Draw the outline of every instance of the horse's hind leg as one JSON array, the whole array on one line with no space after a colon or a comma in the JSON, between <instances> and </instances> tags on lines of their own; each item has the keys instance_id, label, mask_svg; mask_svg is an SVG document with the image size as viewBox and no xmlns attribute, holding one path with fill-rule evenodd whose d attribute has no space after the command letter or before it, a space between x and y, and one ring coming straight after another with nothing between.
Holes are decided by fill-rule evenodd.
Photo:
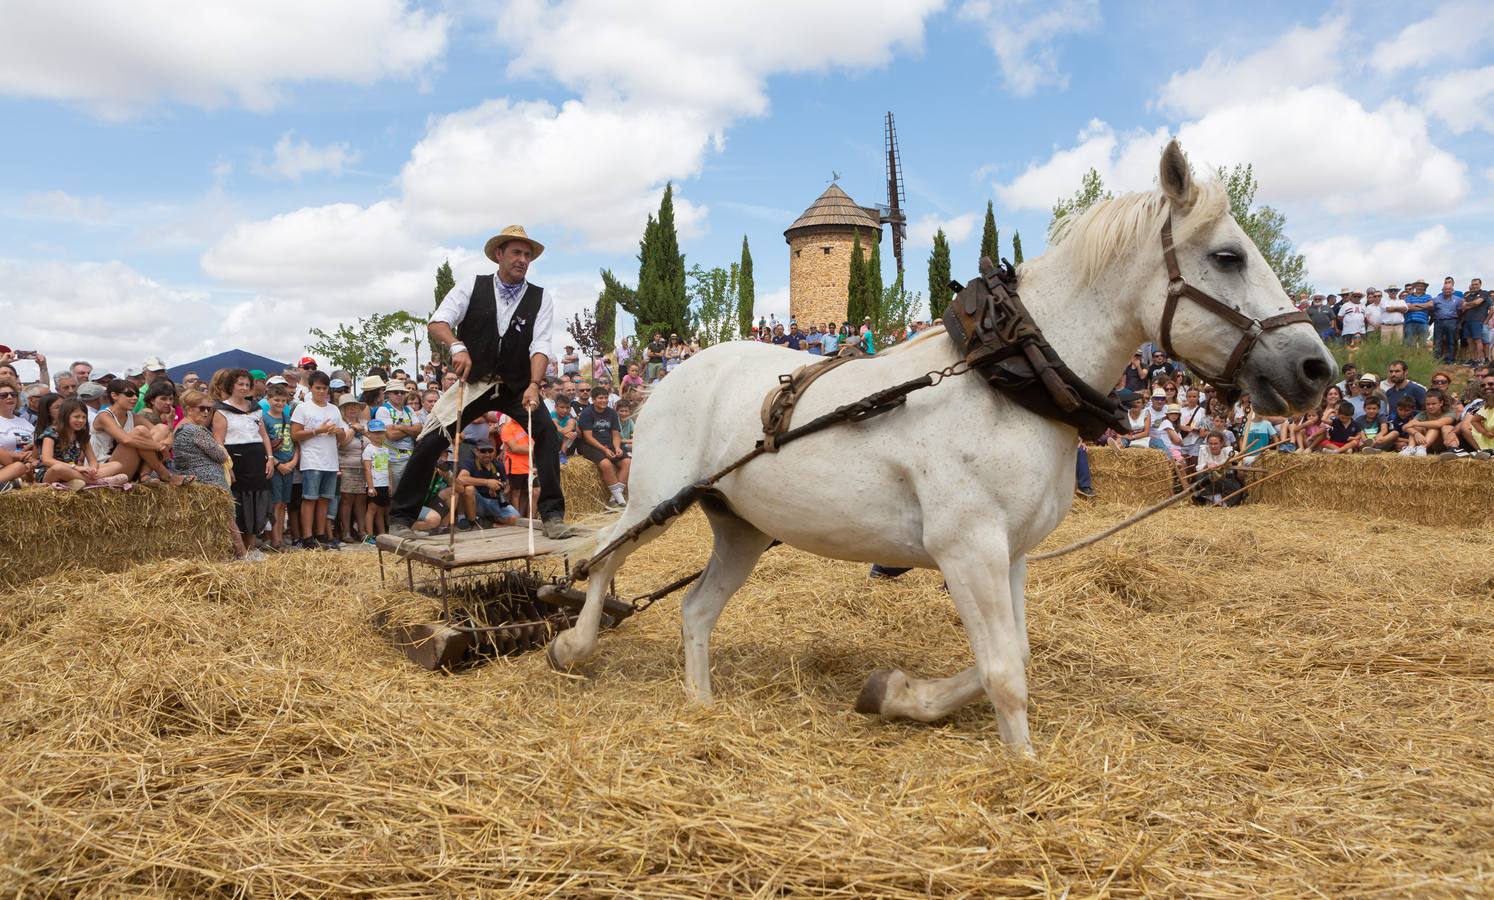
<instances>
[{"instance_id":1,"label":"horse's hind leg","mask_svg":"<svg viewBox=\"0 0 1494 900\"><path fill-rule=\"evenodd\" d=\"M727 602L749 576L761 555L771 545L771 538L734 514L723 504L709 500L701 501L712 528L714 541L711 557L703 574L682 600L682 632L685 660L685 686L688 699L702 705L710 705L713 700L710 679L710 639L712 631Z\"/></svg>"}]
</instances>

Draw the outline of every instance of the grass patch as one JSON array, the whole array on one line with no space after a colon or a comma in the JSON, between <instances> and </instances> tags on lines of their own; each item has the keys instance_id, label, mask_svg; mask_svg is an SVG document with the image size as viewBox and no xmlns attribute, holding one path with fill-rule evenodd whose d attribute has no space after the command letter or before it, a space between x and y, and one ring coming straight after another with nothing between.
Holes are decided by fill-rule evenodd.
<instances>
[{"instance_id":1,"label":"grass patch","mask_svg":"<svg viewBox=\"0 0 1494 900\"><path fill-rule=\"evenodd\" d=\"M1429 350L1424 347L1412 347L1395 342L1381 343L1379 334L1367 336L1357 349L1351 350L1339 344L1330 344L1329 348L1342 371L1343 363L1353 362L1361 373L1368 371L1373 373L1383 380L1392 361L1399 359L1407 362L1411 378L1423 385L1429 385L1432 374L1440 369L1447 370L1453 377L1453 387L1458 388L1460 379L1465 379L1467 373L1460 367L1445 365Z\"/></svg>"}]
</instances>

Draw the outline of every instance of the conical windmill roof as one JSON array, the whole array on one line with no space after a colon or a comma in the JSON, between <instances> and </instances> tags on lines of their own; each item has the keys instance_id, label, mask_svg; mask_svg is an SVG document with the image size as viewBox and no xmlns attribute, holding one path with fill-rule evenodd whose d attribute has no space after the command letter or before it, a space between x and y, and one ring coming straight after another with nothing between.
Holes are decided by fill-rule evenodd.
<instances>
[{"instance_id":1,"label":"conical windmill roof","mask_svg":"<svg viewBox=\"0 0 1494 900\"><path fill-rule=\"evenodd\" d=\"M811 228L819 230L843 230L861 228L876 230L880 238L880 219L878 210L860 206L833 182L785 232L786 238L795 232Z\"/></svg>"}]
</instances>

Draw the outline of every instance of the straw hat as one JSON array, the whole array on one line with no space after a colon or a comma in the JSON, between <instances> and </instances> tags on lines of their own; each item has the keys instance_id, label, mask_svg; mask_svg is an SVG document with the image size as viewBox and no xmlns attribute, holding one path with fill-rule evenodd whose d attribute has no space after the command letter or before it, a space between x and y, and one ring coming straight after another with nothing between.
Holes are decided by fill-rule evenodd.
<instances>
[{"instance_id":1,"label":"straw hat","mask_svg":"<svg viewBox=\"0 0 1494 900\"><path fill-rule=\"evenodd\" d=\"M531 260L537 259L544 252L544 245L529 237L521 225L511 225L506 227L498 234L489 239L485 244L484 253L491 261L498 262L496 255L503 245L512 240L523 240L531 244L532 252Z\"/></svg>"},{"instance_id":2,"label":"straw hat","mask_svg":"<svg viewBox=\"0 0 1494 900\"><path fill-rule=\"evenodd\" d=\"M377 375L368 375L363 378L360 383L360 392L364 392L381 389L385 387L385 381Z\"/></svg>"}]
</instances>

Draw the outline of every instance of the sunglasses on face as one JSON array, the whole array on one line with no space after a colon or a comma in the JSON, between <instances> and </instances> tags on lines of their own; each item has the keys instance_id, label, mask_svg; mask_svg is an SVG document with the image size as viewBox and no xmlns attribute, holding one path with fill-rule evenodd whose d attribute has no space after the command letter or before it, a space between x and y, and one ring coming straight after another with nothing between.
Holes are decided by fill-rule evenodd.
<instances>
[{"instance_id":1,"label":"sunglasses on face","mask_svg":"<svg viewBox=\"0 0 1494 900\"><path fill-rule=\"evenodd\" d=\"M1446 385L1450 383L1447 379L1433 379L1431 383L1434 385Z\"/></svg>"},{"instance_id":2,"label":"sunglasses on face","mask_svg":"<svg viewBox=\"0 0 1494 900\"><path fill-rule=\"evenodd\" d=\"M132 398L138 397L138 392L133 390L129 391L118 392L123 396L130 397Z\"/></svg>"}]
</instances>

